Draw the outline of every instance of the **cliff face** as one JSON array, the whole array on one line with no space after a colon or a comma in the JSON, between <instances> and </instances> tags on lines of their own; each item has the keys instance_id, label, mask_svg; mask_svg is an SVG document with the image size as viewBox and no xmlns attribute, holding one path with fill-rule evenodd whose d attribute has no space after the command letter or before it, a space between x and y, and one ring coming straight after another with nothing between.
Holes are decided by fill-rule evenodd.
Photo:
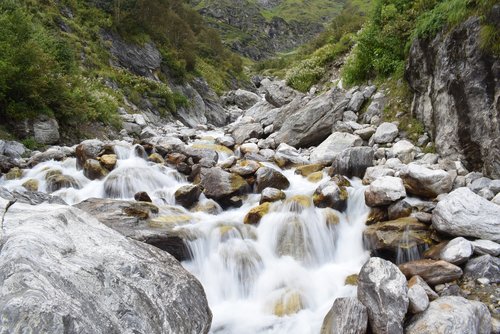
<instances>
[{"instance_id":1,"label":"cliff face","mask_svg":"<svg viewBox=\"0 0 500 334\"><path fill-rule=\"evenodd\" d=\"M423 122L435 141L437 151L444 157L464 159L471 170L482 170L487 175L500 178L500 60L480 47L481 24L479 19L472 17L449 32L442 32L431 40L416 39L411 47L409 59L406 70L406 77L414 94L412 113ZM495 6L496 15L491 15L492 24L500 29L500 6Z\"/></svg>"}]
</instances>

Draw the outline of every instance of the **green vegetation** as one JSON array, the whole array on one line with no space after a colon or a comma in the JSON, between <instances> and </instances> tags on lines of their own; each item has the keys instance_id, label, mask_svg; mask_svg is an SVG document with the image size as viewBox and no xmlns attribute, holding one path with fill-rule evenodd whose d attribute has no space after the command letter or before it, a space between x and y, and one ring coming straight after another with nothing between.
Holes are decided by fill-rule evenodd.
<instances>
[{"instance_id":1,"label":"green vegetation","mask_svg":"<svg viewBox=\"0 0 500 334\"><path fill-rule=\"evenodd\" d=\"M175 112L178 107L189 105L187 99L169 89L169 81L180 83L201 75L210 74L207 80L220 92L227 88L229 83L244 78L242 60L224 47L216 31L206 26L200 15L188 7L180 0L59 0L5 0L0 3L0 122L8 128L20 120L31 119L43 114L55 117L64 129L77 128L81 125L96 122L119 126L118 108L127 99L141 108L146 98L161 115ZM129 71L110 66L111 55L109 51L111 43L102 37L104 31L116 32L127 42L139 44L153 42L162 54L162 71L156 74L160 81L135 75Z\"/></svg>"},{"instance_id":2,"label":"green vegetation","mask_svg":"<svg viewBox=\"0 0 500 334\"><path fill-rule=\"evenodd\" d=\"M386 78L392 75L401 78L404 68L404 63L412 40L417 37L430 38L445 27L451 28L472 15L484 16L497 1L491 0L420 0L416 1L404 0L376 0L369 21L357 38L357 44L343 71L343 79L348 84L358 83L375 78ZM483 46L496 52L500 49L499 34L495 27L484 26L483 31Z\"/></svg>"}]
</instances>

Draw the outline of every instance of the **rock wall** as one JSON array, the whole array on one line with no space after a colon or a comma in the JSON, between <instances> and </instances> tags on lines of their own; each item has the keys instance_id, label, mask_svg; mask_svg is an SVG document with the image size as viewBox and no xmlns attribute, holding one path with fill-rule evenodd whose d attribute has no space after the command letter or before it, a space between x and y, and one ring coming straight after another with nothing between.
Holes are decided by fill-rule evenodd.
<instances>
[{"instance_id":1,"label":"rock wall","mask_svg":"<svg viewBox=\"0 0 500 334\"><path fill-rule=\"evenodd\" d=\"M494 177L500 177L500 129L499 125L500 113L500 60L480 48L480 36L481 26L479 18L472 17L449 32L443 31L433 39L417 39L411 47L409 59L406 70L406 77L414 94L412 113L423 122L435 141L437 151L441 156L456 159L464 159L469 169L482 170L484 174ZM492 15L493 22L500 30L500 16ZM496 12L500 12L500 7L496 6Z\"/></svg>"}]
</instances>

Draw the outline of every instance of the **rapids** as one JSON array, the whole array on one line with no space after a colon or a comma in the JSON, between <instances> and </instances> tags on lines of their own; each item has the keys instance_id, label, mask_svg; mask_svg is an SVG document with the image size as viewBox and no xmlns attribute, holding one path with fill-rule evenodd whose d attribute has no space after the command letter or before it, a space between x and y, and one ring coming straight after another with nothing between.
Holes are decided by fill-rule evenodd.
<instances>
[{"instance_id":1,"label":"rapids","mask_svg":"<svg viewBox=\"0 0 500 334\"><path fill-rule=\"evenodd\" d=\"M362 233L369 210L364 201L364 187L359 180L351 180L353 187L348 188L349 194L348 206L344 213L314 207L311 197L318 184L310 182L290 169L282 171L290 182L290 187L285 191L288 200L272 203L269 214L265 215L258 226L242 224L244 217L249 210L259 204L260 194L249 194L240 208L233 208L216 215L199 212L189 213L193 218L191 224L182 227L194 230L199 237L188 244L192 254L192 260L182 262L183 266L197 277L204 286L213 315L211 333L301 333L319 333L323 319L337 297L356 295L356 286L345 285L345 277L357 273L370 254L363 248ZM38 179L40 191L48 192L46 174L56 170L75 179L78 188L63 188L52 193L62 198L69 204L75 204L92 197L132 200L136 192L147 191L156 206L175 205L174 193L177 188L188 183L185 178L174 169L146 161L134 147L126 143L117 143L114 148L118 158L116 168L102 180L89 181L77 167L75 158L69 158L62 162L54 161L45 162L25 171L22 179L9 181L0 178L0 185L12 190L21 190L23 183L29 179ZM322 183L329 180L325 173ZM206 200L202 194L200 201ZM179 206L179 210L189 211Z\"/></svg>"}]
</instances>

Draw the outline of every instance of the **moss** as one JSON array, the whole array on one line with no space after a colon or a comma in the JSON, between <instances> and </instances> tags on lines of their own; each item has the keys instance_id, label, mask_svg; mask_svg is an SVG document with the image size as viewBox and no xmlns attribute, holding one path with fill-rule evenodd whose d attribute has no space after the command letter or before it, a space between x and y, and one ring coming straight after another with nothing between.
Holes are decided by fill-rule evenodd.
<instances>
[{"instance_id":1,"label":"moss","mask_svg":"<svg viewBox=\"0 0 500 334\"><path fill-rule=\"evenodd\" d=\"M302 297L299 292L293 291L289 291L282 296L274 305L273 313L277 316L281 317L294 314L298 312L304 308L304 305Z\"/></svg>"},{"instance_id":2,"label":"moss","mask_svg":"<svg viewBox=\"0 0 500 334\"><path fill-rule=\"evenodd\" d=\"M310 182L316 183L322 180L324 175L323 176L323 172L317 172L310 174L307 178L307 180Z\"/></svg>"},{"instance_id":3,"label":"moss","mask_svg":"<svg viewBox=\"0 0 500 334\"><path fill-rule=\"evenodd\" d=\"M15 167L11 169L10 169L8 173L5 174L5 179L8 180L13 180L22 178L23 172L20 168L16 167Z\"/></svg>"},{"instance_id":4,"label":"moss","mask_svg":"<svg viewBox=\"0 0 500 334\"><path fill-rule=\"evenodd\" d=\"M39 181L35 179L30 179L26 181L21 185L27 190L30 191L38 191L39 185Z\"/></svg>"},{"instance_id":5,"label":"moss","mask_svg":"<svg viewBox=\"0 0 500 334\"><path fill-rule=\"evenodd\" d=\"M313 173L321 171L324 167L322 164L310 164L308 165L300 166L296 168L295 173L296 174L306 177L312 174Z\"/></svg>"},{"instance_id":6,"label":"moss","mask_svg":"<svg viewBox=\"0 0 500 334\"><path fill-rule=\"evenodd\" d=\"M350 285L357 286L358 284L358 274L354 274L347 276L345 280L345 285Z\"/></svg>"},{"instance_id":7,"label":"moss","mask_svg":"<svg viewBox=\"0 0 500 334\"><path fill-rule=\"evenodd\" d=\"M244 224L258 224L261 220L269 211L271 206L271 202L266 202L264 203L251 209L250 210L244 218Z\"/></svg>"}]
</instances>

